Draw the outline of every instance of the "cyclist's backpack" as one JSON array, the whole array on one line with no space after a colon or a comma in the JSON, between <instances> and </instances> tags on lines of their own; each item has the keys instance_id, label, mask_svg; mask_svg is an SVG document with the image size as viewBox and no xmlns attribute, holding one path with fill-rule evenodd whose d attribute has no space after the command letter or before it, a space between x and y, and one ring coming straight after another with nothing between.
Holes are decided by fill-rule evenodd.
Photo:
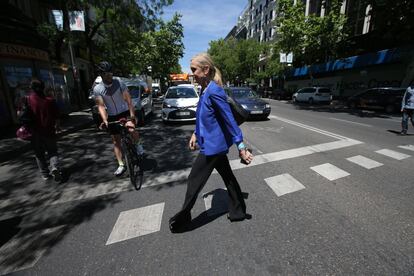
<instances>
[{"instance_id":1,"label":"cyclist's backpack","mask_svg":"<svg viewBox=\"0 0 414 276\"><path fill-rule=\"evenodd\" d=\"M229 96L227 96L227 102L229 103L233 116L235 119L238 125L240 125L246 121L249 115L249 112L247 111L238 103L231 97Z\"/></svg>"}]
</instances>

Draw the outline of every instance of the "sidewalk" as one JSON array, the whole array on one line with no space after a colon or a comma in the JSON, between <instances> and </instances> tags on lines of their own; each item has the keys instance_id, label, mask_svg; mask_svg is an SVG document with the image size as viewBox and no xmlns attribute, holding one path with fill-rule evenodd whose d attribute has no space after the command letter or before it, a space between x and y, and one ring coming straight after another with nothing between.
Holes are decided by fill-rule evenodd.
<instances>
[{"instance_id":1,"label":"sidewalk","mask_svg":"<svg viewBox=\"0 0 414 276\"><path fill-rule=\"evenodd\" d=\"M0 138L0 163L10 160L30 150L30 142L17 139L14 134L16 130L14 129L10 129L10 133L5 134L6 138ZM92 125L93 122L91 113L87 109L82 111L72 112L67 116L61 119L61 132L57 135L60 137L73 132Z\"/></svg>"}]
</instances>

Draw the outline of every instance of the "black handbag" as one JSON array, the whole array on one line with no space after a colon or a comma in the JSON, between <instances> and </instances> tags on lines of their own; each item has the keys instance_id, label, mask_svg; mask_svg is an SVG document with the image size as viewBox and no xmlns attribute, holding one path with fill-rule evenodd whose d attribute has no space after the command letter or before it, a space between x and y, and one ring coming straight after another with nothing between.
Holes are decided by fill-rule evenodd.
<instances>
[{"instance_id":1,"label":"black handbag","mask_svg":"<svg viewBox=\"0 0 414 276\"><path fill-rule=\"evenodd\" d=\"M25 96L23 102L22 100L22 105L19 112L18 117L19 122L23 125L25 126L29 126L33 124L35 119L34 113L33 112L28 102L28 98L29 97Z\"/></svg>"},{"instance_id":2,"label":"black handbag","mask_svg":"<svg viewBox=\"0 0 414 276\"><path fill-rule=\"evenodd\" d=\"M238 125L240 125L246 121L249 115L249 112L246 110L230 96L227 96L227 102L229 103L233 116L235 119Z\"/></svg>"}]
</instances>

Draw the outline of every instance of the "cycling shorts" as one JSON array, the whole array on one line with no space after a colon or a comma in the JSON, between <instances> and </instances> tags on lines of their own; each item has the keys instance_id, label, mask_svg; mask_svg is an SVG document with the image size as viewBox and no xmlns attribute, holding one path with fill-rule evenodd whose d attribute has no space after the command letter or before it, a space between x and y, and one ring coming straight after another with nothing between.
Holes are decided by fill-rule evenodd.
<instances>
[{"instance_id":1,"label":"cycling shorts","mask_svg":"<svg viewBox=\"0 0 414 276\"><path fill-rule=\"evenodd\" d=\"M108 122L112 122L121 120L122 119L126 119L130 118L130 112L128 111L126 111L119 114L111 116L108 116ZM115 135L120 134L120 133L119 129L115 128L109 128L108 131L111 135Z\"/></svg>"}]
</instances>

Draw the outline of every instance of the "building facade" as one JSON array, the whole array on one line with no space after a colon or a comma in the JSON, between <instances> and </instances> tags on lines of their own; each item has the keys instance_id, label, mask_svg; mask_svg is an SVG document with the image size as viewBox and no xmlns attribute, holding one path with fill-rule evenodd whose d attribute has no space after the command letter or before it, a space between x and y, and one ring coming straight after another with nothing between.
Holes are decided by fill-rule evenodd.
<instances>
[{"instance_id":1,"label":"building facade","mask_svg":"<svg viewBox=\"0 0 414 276\"><path fill-rule=\"evenodd\" d=\"M61 57L58 61L51 53L50 44L46 38L39 35L37 26L42 23L54 23L54 19L51 14L54 7L53 1L29 0L10 0L3 4L0 13L0 127L9 126L17 124L16 110L21 98L27 94L32 77L45 81L47 92L56 98L61 113L66 114L79 108L82 104L82 99L86 103L86 92L91 82L91 70L89 62L80 54L82 50L74 46L74 61L78 69L75 75L72 69L68 45L64 43L61 46ZM77 81L75 77L79 77L79 83L83 84L78 89L74 89Z\"/></svg>"}]
</instances>

